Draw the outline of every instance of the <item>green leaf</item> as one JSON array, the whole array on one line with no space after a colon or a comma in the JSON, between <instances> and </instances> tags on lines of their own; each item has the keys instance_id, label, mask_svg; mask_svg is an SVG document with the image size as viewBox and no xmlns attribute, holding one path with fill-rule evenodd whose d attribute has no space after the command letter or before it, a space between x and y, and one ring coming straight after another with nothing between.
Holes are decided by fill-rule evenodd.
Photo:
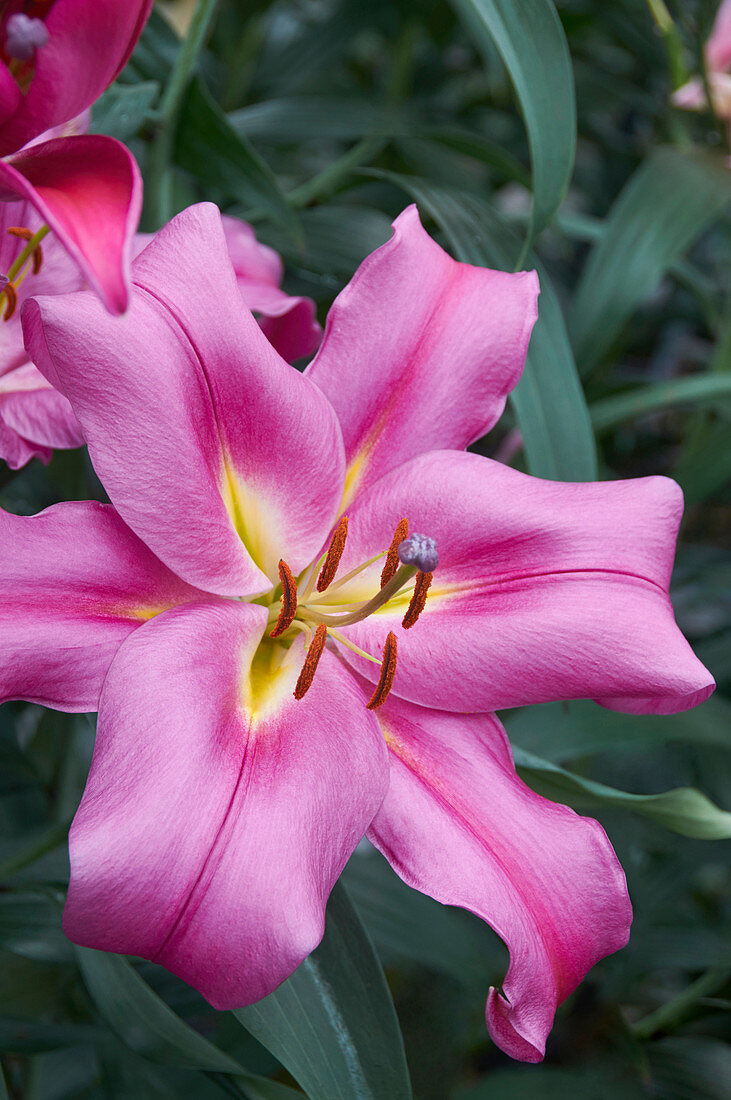
<instances>
[{"instance_id":1,"label":"green leaf","mask_svg":"<svg viewBox=\"0 0 731 1100\"><path fill-rule=\"evenodd\" d=\"M356 140L367 134L390 133L396 120L389 126L387 114L375 106L370 100L363 98L316 95L304 95L296 97L285 97L261 101L236 110L227 116L231 126L241 137L286 143L303 141L309 138Z\"/></svg>"},{"instance_id":2,"label":"green leaf","mask_svg":"<svg viewBox=\"0 0 731 1100\"><path fill-rule=\"evenodd\" d=\"M202 182L224 192L247 208L261 210L295 237L298 231L295 217L272 171L244 137L237 134L200 79L195 78L186 92L176 133L175 157L178 164L189 171Z\"/></svg>"},{"instance_id":3,"label":"green leaf","mask_svg":"<svg viewBox=\"0 0 731 1100\"><path fill-rule=\"evenodd\" d=\"M251 1100L284 1100L295 1095L292 1090L249 1073L238 1062L206 1040L175 1014L137 973L123 956L76 946L76 955L87 989L99 1012L119 1038L137 1054L156 1063L237 1075Z\"/></svg>"},{"instance_id":4,"label":"green leaf","mask_svg":"<svg viewBox=\"0 0 731 1100\"><path fill-rule=\"evenodd\" d=\"M342 885L337 884L328 903L325 934L321 944L277 990L262 1001L233 1013L247 1030L278 1058L314 1100L409 1100L411 1091L401 1035L390 994L379 962L368 937Z\"/></svg>"},{"instance_id":5,"label":"green leaf","mask_svg":"<svg viewBox=\"0 0 731 1100\"><path fill-rule=\"evenodd\" d=\"M677 788L654 795L638 795L622 791L572 773L552 763L514 746L515 761L524 779L540 793L553 800L567 803L575 808L587 809L611 806L627 809L647 817L679 834L700 839L731 839L731 813L721 809L695 788Z\"/></svg>"},{"instance_id":6,"label":"green leaf","mask_svg":"<svg viewBox=\"0 0 731 1100\"><path fill-rule=\"evenodd\" d=\"M705 373L682 378L659 382L605 398L592 404L589 410L592 421L596 429L601 431L636 417L683 405L705 406L716 404L719 400L731 398L731 373Z\"/></svg>"},{"instance_id":7,"label":"green leaf","mask_svg":"<svg viewBox=\"0 0 731 1100\"><path fill-rule=\"evenodd\" d=\"M41 961L63 961L72 960L72 948L61 927L61 905L59 900L44 892L21 892L10 891L0 893L0 945L16 954Z\"/></svg>"},{"instance_id":8,"label":"green leaf","mask_svg":"<svg viewBox=\"0 0 731 1100\"><path fill-rule=\"evenodd\" d=\"M569 327L578 364L582 373L590 372L605 357L632 313L646 296L652 293L660 278L683 254L720 213L731 197L731 176L720 160L695 151L689 152L676 149L660 149L645 160L620 193L605 222L605 231L593 249L583 269L571 310Z\"/></svg>"},{"instance_id":9,"label":"green leaf","mask_svg":"<svg viewBox=\"0 0 731 1100\"><path fill-rule=\"evenodd\" d=\"M669 1038L647 1045L648 1067L652 1090L651 1095L659 1100L727 1100L729 1079L731 1081L731 1050L726 1042L720 1039L701 1036L683 1036Z\"/></svg>"},{"instance_id":10,"label":"green leaf","mask_svg":"<svg viewBox=\"0 0 731 1100\"><path fill-rule=\"evenodd\" d=\"M731 749L728 731L731 726L731 704L720 695L715 695L698 707L675 715L632 715L612 711L588 700L573 701L569 703L549 703L508 711L501 716L511 738L531 752L555 763L575 759L592 753L625 748L640 744L655 745L675 742L698 746L707 745Z\"/></svg>"},{"instance_id":11,"label":"green leaf","mask_svg":"<svg viewBox=\"0 0 731 1100\"><path fill-rule=\"evenodd\" d=\"M576 139L576 114L574 84L569 52L561 23L551 0L462 0L451 0L472 32L478 45L484 52L486 37L496 45L511 77L525 121L531 154L533 187L533 217L527 245L549 222L565 196L573 169Z\"/></svg>"},{"instance_id":12,"label":"green leaf","mask_svg":"<svg viewBox=\"0 0 731 1100\"><path fill-rule=\"evenodd\" d=\"M598 479L598 465L595 440L584 394L573 357L560 305L546 270L538 263L541 292L539 300L539 313L529 348L524 372L510 399L523 435L529 471L537 476L554 480L591 481Z\"/></svg>"},{"instance_id":13,"label":"green leaf","mask_svg":"<svg viewBox=\"0 0 731 1100\"><path fill-rule=\"evenodd\" d=\"M597 476L596 448L584 394L577 373L560 306L547 272L539 265L540 291L538 320L534 328L522 377L510 398L523 438L530 472L538 477L571 481L594 480ZM468 263L511 269L517 248L514 236L499 220L494 210L482 200L468 192L436 186L422 179L389 172L378 172L405 189L440 226L458 259Z\"/></svg>"},{"instance_id":14,"label":"green leaf","mask_svg":"<svg viewBox=\"0 0 731 1100\"><path fill-rule=\"evenodd\" d=\"M107 90L94 104L90 132L110 135L121 141L127 141L136 134L148 117L160 90L160 85L154 80L133 85L113 84Z\"/></svg>"},{"instance_id":15,"label":"green leaf","mask_svg":"<svg viewBox=\"0 0 731 1100\"><path fill-rule=\"evenodd\" d=\"M371 849L364 852L356 851L346 867L343 878L349 894L375 943L380 957L387 966L408 961L457 981L464 987L484 994L490 976L499 982L507 969L505 949L502 943L487 925L472 914L451 906L446 906L407 886L378 852Z\"/></svg>"}]
</instances>

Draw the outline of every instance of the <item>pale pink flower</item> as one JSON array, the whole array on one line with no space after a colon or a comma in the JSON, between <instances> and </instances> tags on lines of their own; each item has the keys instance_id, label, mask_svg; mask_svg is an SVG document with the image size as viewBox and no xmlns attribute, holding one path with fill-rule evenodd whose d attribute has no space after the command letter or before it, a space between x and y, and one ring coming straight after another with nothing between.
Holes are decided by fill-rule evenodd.
<instances>
[{"instance_id":1,"label":"pale pink flower","mask_svg":"<svg viewBox=\"0 0 731 1100\"><path fill-rule=\"evenodd\" d=\"M392 239L366 260L331 309L321 350L304 376L283 362L240 301L219 214L206 204L178 215L133 263L134 290L129 314L113 320L90 293L28 301L23 312L27 344L42 373L70 400L112 504L64 503L31 518L0 514L3 556L1 697L23 698L64 710L100 710L90 778L70 835L71 877L64 928L76 942L153 959L189 981L219 1009L244 1005L271 992L319 942L329 892L364 831L408 884L447 903L466 906L494 926L511 951L503 993L489 992L486 1022L497 1044L516 1058L540 1061L556 1008L598 959L627 942L631 912L622 870L600 825L533 794L517 777L495 707L588 696L618 710L666 714L706 699L714 683L676 627L667 591L682 503L678 486L663 477L592 485L539 481L463 449L493 426L520 375L536 310L536 274L506 274L454 262L425 233L412 206L396 220ZM331 551L317 587L319 560L328 545L345 551L338 565ZM434 579L420 617L415 606L429 580Z\"/></svg>"},{"instance_id":2,"label":"pale pink flower","mask_svg":"<svg viewBox=\"0 0 731 1100\"><path fill-rule=\"evenodd\" d=\"M714 109L719 118L731 123L731 36L731 0L722 0L711 34L705 46L705 56L708 73L708 81ZM700 78L693 78L673 93L672 99L675 105L685 109L694 110L701 110L706 102L706 94L703 82Z\"/></svg>"}]
</instances>

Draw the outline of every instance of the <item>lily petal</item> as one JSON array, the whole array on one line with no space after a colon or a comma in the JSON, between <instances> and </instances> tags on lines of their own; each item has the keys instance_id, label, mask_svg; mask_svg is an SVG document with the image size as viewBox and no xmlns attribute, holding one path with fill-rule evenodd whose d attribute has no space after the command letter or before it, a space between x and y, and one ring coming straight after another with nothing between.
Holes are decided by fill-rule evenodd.
<instances>
[{"instance_id":1,"label":"lily petal","mask_svg":"<svg viewBox=\"0 0 731 1100\"><path fill-rule=\"evenodd\" d=\"M375 718L364 708L361 690L333 654L324 651L313 686L299 703L291 696L304 653L301 642L295 644L272 677L267 659L252 658L266 625L266 608L224 600L176 609L143 627L120 651L109 672L102 695L95 752L87 787L70 834L71 880L63 927L72 940L101 949L135 954L158 961L198 989L218 1009L242 1006L269 994L312 951L322 936L327 895L384 797L388 779L385 745Z\"/></svg>"},{"instance_id":2,"label":"lily petal","mask_svg":"<svg viewBox=\"0 0 731 1100\"><path fill-rule=\"evenodd\" d=\"M121 142L103 135L80 135L74 137L54 139L31 147L0 163L0 200L25 199L39 212L111 313L121 313L127 308L131 248L141 209L142 185L138 167L132 155Z\"/></svg>"},{"instance_id":3,"label":"lily petal","mask_svg":"<svg viewBox=\"0 0 731 1100\"><path fill-rule=\"evenodd\" d=\"M349 510L349 536L340 574L388 546L398 519L407 515L412 530L436 538L440 561L419 623L404 632L398 624L408 599L347 629L354 642L374 655L389 628L397 633L399 661L393 689L398 695L427 706L460 711L486 711L551 700L590 697L613 709L637 713L673 713L696 705L709 696L715 684L675 624L668 588L682 506L682 491L669 479L657 477L614 482L569 484L539 480L470 453L436 452L409 462L381 480ZM358 580L358 590L341 590L342 600L359 598L378 589L378 563ZM347 653L368 679L374 679L370 664Z\"/></svg>"},{"instance_id":4,"label":"lily petal","mask_svg":"<svg viewBox=\"0 0 731 1100\"><path fill-rule=\"evenodd\" d=\"M200 598L200 594L169 572L128 529L111 506L91 502L58 504L33 517L20 517L0 510L0 541L3 551L0 603L0 700L23 699L64 711L91 711L97 708L101 687L111 660L124 639L149 618L178 603Z\"/></svg>"},{"instance_id":5,"label":"lily petal","mask_svg":"<svg viewBox=\"0 0 731 1100\"><path fill-rule=\"evenodd\" d=\"M278 559L283 556L296 574L319 549L337 513L343 482L342 438L335 414L318 389L279 357L242 303L215 206L205 203L179 214L133 262L135 291L129 312L121 319L108 318L91 295L81 294L31 300L22 310L26 346L42 373L67 396L82 426L95 467L120 514L156 554L188 582L224 596L265 592L278 577Z\"/></svg>"},{"instance_id":6,"label":"lily petal","mask_svg":"<svg viewBox=\"0 0 731 1100\"><path fill-rule=\"evenodd\" d=\"M717 12L712 31L705 48L706 60L710 72L722 72L731 67L731 0L722 0Z\"/></svg>"},{"instance_id":7,"label":"lily petal","mask_svg":"<svg viewBox=\"0 0 731 1100\"><path fill-rule=\"evenodd\" d=\"M5 427L0 436L0 456L6 460L11 468L17 469L36 454L47 462L52 448L74 448L82 445L84 441L78 422L67 399L52 387L30 362L0 377L0 422ZM26 442L32 453L23 453L23 448L18 449L17 438Z\"/></svg>"},{"instance_id":8,"label":"lily petal","mask_svg":"<svg viewBox=\"0 0 731 1100\"><path fill-rule=\"evenodd\" d=\"M289 295L279 288L283 277L282 260L274 250L258 241L252 227L238 218L223 215L222 222L229 252L242 296L248 308L260 315L259 323L269 340L283 358L290 363L315 351L322 338L322 330L316 319L315 304L311 299Z\"/></svg>"},{"instance_id":9,"label":"lily petal","mask_svg":"<svg viewBox=\"0 0 731 1100\"><path fill-rule=\"evenodd\" d=\"M414 706L391 697L378 713L390 749L391 775L388 793L367 835L408 885L447 904L464 907L488 922L508 945L511 961L501 993L492 988L487 1001L487 1025L494 1042L511 1057L530 1062L541 1061L556 1009L599 959L627 944L632 914L623 871L600 824L535 794L516 775L507 736L493 715L455 715Z\"/></svg>"},{"instance_id":10,"label":"lily petal","mask_svg":"<svg viewBox=\"0 0 731 1100\"><path fill-rule=\"evenodd\" d=\"M421 453L440 448L463 448L487 432L499 418L509 392L519 380L537 310L538 281L535 272L508 274L456 262L434 242L422 228L416 207L411 205L394 221L392 239L366 259L330 309L322 346L307 373L330 399L338 414L343 432L348 468L345 504L391 469Z\"/></svg>"},{"instance_id":11,"label":"lily petal","mask_svg":"<svg viewBox=\"0 0 731 1100\"><path fill-rule=\"evenodd\" d=\"M19 96L11 115L7 98L5 111L0 111L0 119L5 123L0 130L0 156L13 152L47 129L65 123L94 103L125 65L149 15L154 0L60 0L55 0L44 20L49 35L48 43L36 52L33 76L27 94Z\"/></svg>"}]
</instances>

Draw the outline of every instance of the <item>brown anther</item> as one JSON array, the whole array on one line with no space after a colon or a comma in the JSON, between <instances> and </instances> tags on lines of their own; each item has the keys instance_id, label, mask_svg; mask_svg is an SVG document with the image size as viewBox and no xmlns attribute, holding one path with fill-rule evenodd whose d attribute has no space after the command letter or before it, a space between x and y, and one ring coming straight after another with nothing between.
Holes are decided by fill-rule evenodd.
<instances>
[{"instance_id":1,"label":"brown anther","mask_svg":"<svg viewBox=\"0 0 731 1100\"><path fill-rule=\"evenodd\" d=\"M393 578L399 566L400 562L398 555L398 548L400 544L408 535L409 527L408 520L405 516L397 525L393 538L387 553L386 560L383 567L380 585L381 589Z\"/></svg>"},{"instance_id":2,"label":"brown anther","mask_svg":"<svg viewBox=\"0 0 731 1100\"><path fill-rule=\"evenodd\" d=\"M429 588L432 582L433 576L432 572L418 572L416 576L415 586L412 595L410 603L406 613L402 621L402 627L407 630L415 624L424 608Z\"/></svg>"},{"instance_id":3,"label":"brown anther","mask_svg":"<svg viewBox=\"0 0 731 1100\"><path fill-rule=\"evenodd\" d=\"M15 311L17 304L17 294L16 289L12 282L9 282L3 290L6 300L5 310L3 316L3 321L9 321Z\"/></svg>"},{"instance_id":4,"label":"brown anther","mask_svg":"<svg viewBox=\"0 0 731 1100\"><path fill-rule=\"evenodd\" d=\"M384 703L393 685L397 661L397 640L394 632L389 632L384 644L381 668L378 682L371 698L367 705L367 709L372 710L376 709Z\"/></svg>"},{"instance_id":5,"label":"brown anther","mask_svg":"<svg viewBox=\"0 0 731 1100\"><path fill-rule=\"evenodd\" d=\"M345 547L348 529L348 516L342 516L335 528L327 554L316 583L317 592L324 592L333 581Z\"/></svg>"},{"instance_id":6,"label":"brown anther","mask_svg":"<svg viewBox=\"0 0 731 1100\"><path fill-rule=\"evenodd\" d=\"M7 228L7 233L28 242L32 239L34 235L32 231L25 227L12 226ZM32 266L33 274L38 274L41 269L43 261L43 253L41 245L39 244L33 249L32 256Z\"/></svg>"},{"instance_id":7,"label":"brown anther","mask_svg":"<svg viewBox=\"0 0 731 1100\"><path fill-rule=\"evenodd\" d=\"M280 612L274 628L270 633L269 637L276 637L282 634L291 624L295 618L297 610L297 588L296 583L289 567L285 561L280 560L278 568L282 587L282 594Z\"/></svg>"},{"instance_id":8,"label":"brown anther","mask_svg":"<svg viewBox=\"0 0 731 1100\"><path fill-rule=\"evenodd\" d=\"M312 684L319 660L325 645L327 637L327 628L325 624L319 624L307 650L305 661L297 681L293 694L297 700L302 699Z\"/></svg>"}]
</instances>

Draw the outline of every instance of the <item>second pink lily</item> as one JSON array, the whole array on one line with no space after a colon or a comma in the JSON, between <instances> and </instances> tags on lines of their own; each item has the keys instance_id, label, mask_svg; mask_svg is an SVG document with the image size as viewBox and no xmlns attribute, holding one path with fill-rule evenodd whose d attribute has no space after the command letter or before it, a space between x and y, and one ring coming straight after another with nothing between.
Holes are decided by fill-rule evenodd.
<instances>
[{"instance_id":1,"label":"second pink lily","mask_svg":"<svg viewBox=\"0 0 731 1100\"><path fill-rule=\"evenodd\" d=\"M110 311L120 313L127 307L132 238L139 220L142 190L136 162L125 146L110 137L80 133L73 121L83 114L117 76L128 59L152 7L152 0L13 0L0 7L0 201L24 200L33 206L59 240Z\"/></svg>"}]
</instances>

